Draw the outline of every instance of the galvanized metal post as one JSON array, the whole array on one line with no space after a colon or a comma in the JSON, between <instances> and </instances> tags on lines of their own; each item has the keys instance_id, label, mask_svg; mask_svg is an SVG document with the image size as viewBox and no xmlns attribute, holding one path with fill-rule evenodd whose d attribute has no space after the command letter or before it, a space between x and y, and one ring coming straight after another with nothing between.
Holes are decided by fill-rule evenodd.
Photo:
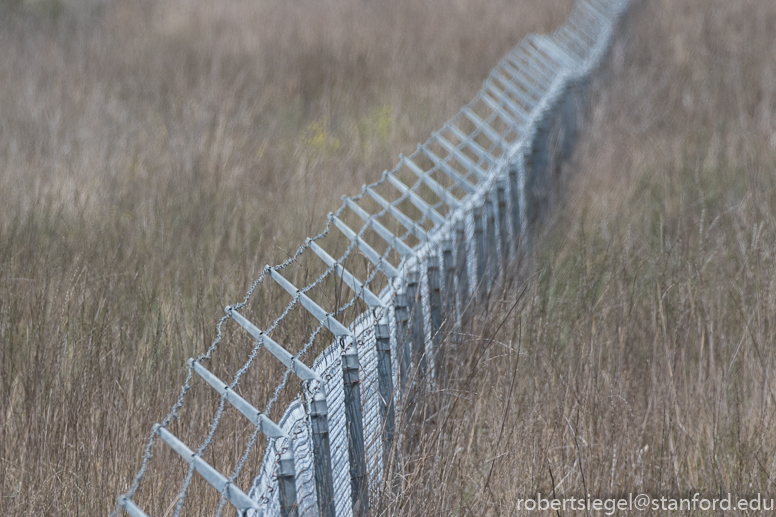
<instances>
[{"instance_id":1,"label":"galvanized metal post","mask_svg":"<svg viewBox=\"0 0 776 517\"><path fill-rule=\"evenodd\" d=\"M444 277L443 287L444 297L443 312L445 319L449 319L454 316L455 310L455 272L456 266L454 258L454 239L448 238L442 242L442 250Z\"/></svg>"},{"instance_id":2,"label":"galvanized metal post","mask_svg":"<svg viewBox=\"0 0 776 517\"><path fill-rule=\"evenodd\" d=\"M551 106L542 113L536 125L536 130L530 148L530 153L526 160L526 195L527 201L526 214L528 226L532 226L536 223L543 211L544 206L549 200L548 184L550 180L548 173L551 169L551 155L550 151L551 141L552 118L555 108Z\"/></svg>"},{"instance_id":3,"label":"galvanized metal post","mask_svg":"<svg viewBox=\"0 0 776 517\"><path fill-rule=\"evenodd\" d=\"M406 393L408 376L411 365L411 358L408 331L408 323L409 317L407 297L406 293L397 293L396 296L394 314L396 322L397 336L397 353L399 353L399 364L400 392L403 399Z\"/></svg>"},{"instance_id":4,"label":"galvanized metal post","mask_svg":"<svg viewBox=\"0 0 776 517\"><path fill-rule=\"evenodd\" d=\"M380 322L375 327L376 338L378 382L381 399L380 403L381 417L383 424L382 440L383 444L383 458L384 472L388 472L388 466L391 449L393 445L395 410L393 387L393 378L391 356L390 331L387 322Z\"/></svg>"},{"instance_id":5,"label":"galvanized metal post","mask_svg":"<svg viewBox=\"0 0 776 517\"><path fill-rule=\"evenodd\" d=\"M351 483L351 492L354 508L358 515L364 515L368 510L368 502L362 414L359 375L358 349L355 347L353 333L336 320L332 314L328 314L316 303L305 294L297 289L287 280L275 270L267 268L269 275L290 294L296 297L300 304L336 336L349 344L342 356L342 362L346 419L348 427L348 449L350 465Z\"/></svg>"},{"instance_id":6,"label":"galvanized metal post","mask_svg":"<svg viewBox=\"0 0 776 517\"><path fill-rule=\"evenodd\" d=\"M506 187L506 181L504 178L497 180L496 187L497 206L499 229L499 240L501 252L501 256L502 268L505 269L508 262L510 242L509 244L508 225Z\"/></svg>"},{"instance_id":7,"label":"galvanized metal post","mask_svg":"<svg viewBox=\"0 0 776 517\"><path fill-rule=\"evenodd\" d=\"M469 270L467 262L467 243L464 228L464 221L458 220L455 227L456 241L456 258L455 263L456 269L456 276L458 280L458 294L457 298L460 318L459 324L462 326L468 321L470 312L469 303L470 286L469 285Z\"/></svg>"},{"instance_id":8,"label":"galvanized metal post","mask_svg":"<svg viewBox=\"0 0 776 517\"><path fill-rule=\"evenodd\" d=\"M518 174L519 163L516 161L509 165L508 176L510 194L512 233L513 247L515 252L519 249L519 245L522 234L521 230L520 209L520 191ZM518 155L517 160L523 159Z\"/></svg>"},{"instance_id":9,"label":"galvanized metal post","mask_svg":"<svg viewBox=\"0 0 776 517\"><path fill-rule=\"evenodd\" d=\"M425 384L427 371L426 363L425 344L425 334L423 324L423 311L419 286L419 273L416 269L407 273L407 293L408 311L411 316L412 354L412 360L415 371L415 392L422 392L422 388Z\"/></svg>"},{"instance_id":10,"label":"galvanized metal post","mask_svg":"<svg viewBox=\"0 0 776 517\"><path fill-rule=\"evenodd\" d=\"M442 314L441 285L439 266L439 261L436 255L426 257L430 311L430 330L432 341L432 356L434 367L434 376L437 381L439 374L439 365L443 361L442 352L440 348L442 341L441 330Z\"/></svg>"},{"instance_id":11,"label":"galvanized metal post","mask_svg":"<svg viewBox=\"0 0 776 517\"><path fill-rule=\"evenodd\" d=\"M443 309L445 325L445 329L448 331L454 328L454 323L457 317L455 304L456 300L455 283L456 264L454 258L454 241L446 238L443 242L443 247L444 293L444 300ZM447 354L444 340L440 340L439 348L437 352L436 373L437 384L439 388L445 388L447 372Z\"/></svg>"},{"instance_id":12,"label":"galvanized metal post","mask_svg":"<svg viewBox=\"0 0 776 517\"><path fill-rule=\"evenodd\" d=\"M345 412L348 429L348 448L350 465L351 485L351 496L354 516L367 516L369 507L368 494L368 485L366 469L363 426L358 351L353 342L342 355L342 366L344 389Z\"/></svg>"},{"instance_id":13,"label":"galvanized metal post","mask_svg":"<svg viewBox=\"0 0 776 517\"><path fill-rule=\"evenodd\" d=\"M578 136L578 124L577 97L578 99L576 84L571 84L565 96L560 115L561 119L561 133L559 149L559 158L561 162L565 162L569 160L573 154Z\"/></svg>"},{"instance_id":14,"label":"galvanized metal post","mask_svg":"<svg viewBox=\"0 0 776 517\"><path fill-rule=\"evenodd\" d=\"M487 254L485 238L485 220L483 216L483 206L476 206L472 209L474 221L474 233L476 249L476 277L478 289L478 297L483 300L487 292L486 270L487 266Z\"/></svg>"},{"instance_id":15,"label":"galvanized metal post","mask_svg":"<svg viewBox=\"0 0 776 517\"><path fill-rule=\"evenodd\" d=\"M495 284L499 274L498 261L498 250L496 230L496 222L497 206L492 193L488 193L485 200L486 222L486 253L487 263L486 267L488 288Z\"/></svg>"},{"instance_id":16,"label":"galvanized metal post","mask_svg":"<svg viewBox=\"0 0 776 517\"><path fill-rule=\"evenodd\" d=\"M298 506L296 498L295 467L293 449L289 444L285 451L281 452L278 464L277 476L279 488L279 497L281 517L298 517Z\"/></svg>"},{"instance_id":17,"label":"galvanized metal post","mask_svg":"<svg viewBox=\"0 0 776 517\"><path fill-rule=\"evenodd\" d=\"M314 470L316 493L319 513L320 517L335 517L335 510L332 473L328 420L328 410L326 398L321 392L316 392L310 404L310 414L313 439Z\"/></svg>"}]
</instances>

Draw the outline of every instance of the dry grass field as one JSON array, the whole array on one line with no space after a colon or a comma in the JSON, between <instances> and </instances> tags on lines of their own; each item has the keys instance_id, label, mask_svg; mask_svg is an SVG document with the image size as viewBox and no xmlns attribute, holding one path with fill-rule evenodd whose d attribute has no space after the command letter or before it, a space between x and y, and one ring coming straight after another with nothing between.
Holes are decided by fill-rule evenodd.
<instances>
[{"instance_id":1,"label":"dry grass field","mask_svg":"<svg viewBox=\"0 0 776 517\"><path fill-rule=\"evenodd\" d=\"M211 342L224 306L239 300L265 263L283 261L308 236L321 230L325 214L339 204L339 195L356 193L363 182L373 181L471 99L495 63L529 31L546 32L562 23L571 0L472 1L244 0L216 3L193 0L5 0L0 3L0 387L0 515L104 515L135 474L151 425L167 414L185 377L185 359L203 352ZM166 515L185 473L182 462L160 448L136 500L151 515ZM216 400L200 389L171 430L192 445L201 441ZM229 472L250 432L228 414L218 443L205 458ZM242 390L251 400L266 401L281 372L264 366L248 376ZM219 352L214 371L230 379L247 352L232 342ZM196 485L185 509L187 515L209 515L218 498ZM261 455L259 446L239 480L246 487ZM287 342L304 341L308 327L285 329Z\"/></svg>"},{"instance_id":2,"label":"dry grass field","mask_svg":"<svg viewBox=\"0 0 776 517\"><path fill-rule=\"evenodd\" d=\"M263 265L286 259L306 236L319 232L325 214L423 140L474 95L490 68L529 31L546 32L564 21L570 0L472 1L256 0L213 4L196 0L41 0L0 2L0 342L0 515L105 515L137 470L150 426L167 414L185 377L184 361L209 347L224 306L240 299ZM776 60L776 4L767 0L653 0L637 3L603 73L592 84L586 129L533 254L477 314L455 351L448 388L428 398L424 433L404 465L403 492L382 499L383 513L405 515L517 515L516 499L536 494L611 496L632 493L776 496ZM167 515L185 472L182 463L160 447L137 498L149 515ZM206 460L229 472L251 431L229 413ZM200 389L171 429L190 444L200 442L217 401ZM233 377L250 344L231 339L214 360L215 373ZM264 366L246 377L243 395L265 401L280 372ZM185 515L211 515L218 498L197 483L185 507ZM257 448L239 481L246 487L262 450ZM287 342L304 340L309 325L284 331Z\"/></svg>"},{"instance_id":3,"label":"dry grass field","mask_svg":"<svg viewBox=\"0 0 776 517\"><path fill-rule=\"evenodd\" d=\"M541 492L544 497L606 497L635 494L718 497L776 496L776 130L775 107L776 3L766 1L656 0L637 4L604 72L594 81L586 130L538 245L519 279L514 278L481 311L458 352L458 378L429 404L425 435L405 464L405 489L397 499L385 498L387 513L406 515L519 515L518 500ZM708 512L675 512L684 515L704 515Z\"/></svg>"}]
</instances>

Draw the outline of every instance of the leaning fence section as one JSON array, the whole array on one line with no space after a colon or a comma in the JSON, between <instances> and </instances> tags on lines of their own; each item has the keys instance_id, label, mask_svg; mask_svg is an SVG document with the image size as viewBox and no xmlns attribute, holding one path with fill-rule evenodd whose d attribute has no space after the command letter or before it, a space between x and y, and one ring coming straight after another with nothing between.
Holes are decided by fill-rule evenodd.
<instances>
[{"instance_id":1,"label":"leaning fence section","mask_svg":"<svg viewBox=\"0 0 776 517\"><path fill-rule=\"evenodd\" d=\"M159 439L178 453L190 465L173 512L180 515L194 473L201 476L222 495L218 514L229 504L241 515L268 515L338 517L367 515L382 490L399 490L393 481L399 468L402 434L400 414L410 415L425 391L443 385L447 374L447 355L440 336L465 322L473 304L497 286L516 257L531 246L531 228L549 201L560 165L572 156L588 78L606 54L618 22L628 6L628 0L578 0L565 24L552 34L528 36L491 71L478 96L409 156L401 156L398 165L329 215L324 231L309 240L285 263L265 269L240 303L228 307L218 326L218 336L206 353L190 361L188 378L170 414L152 430L140 470L126 493L120 497L113 516L125 511L132 516L146 515L133 499ZM196 375L218 392L222 399L206 440L193 450L173 436L166 427L177 417ZM233 406L256 427L237 466L228 475L219 472L203 460L226 405ZM223 325L238 325L256 342L242 368L228 384L202 366L221 342ZM237 394L234 388L262 350L261 360L279 361L287 369L271 398L261 411ZM292 298L282 314L263 330L242 313L257 288L265 282L275 283ZM271 336L292 310L304 310L319 323L308 342L294 355ZM299 289L283 275L285 269L306 253L321 259L326 270L311 283ZM353 296L332 312L312 300L313 290L331 276L349 288ZM260 433L267 437L267 447L253 484L245 492L234 483ZM276 424L266 416L291 376L300 378L304 389ZM342 233L349 243L345 253L335 259L318 243L331 232ZM335 341L308 366L302 359L323 329L335 336ZM345 267L347 258L358 254L372 265L361 278ZM369 308L346 327L336 317L359 302Z\"/></svg>"}]
</instances>

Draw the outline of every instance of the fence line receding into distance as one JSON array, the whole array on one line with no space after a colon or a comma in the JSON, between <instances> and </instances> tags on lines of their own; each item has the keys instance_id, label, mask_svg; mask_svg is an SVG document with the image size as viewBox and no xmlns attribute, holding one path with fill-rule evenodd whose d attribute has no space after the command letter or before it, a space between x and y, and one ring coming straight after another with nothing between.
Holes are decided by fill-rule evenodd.
<instances>
[{"instance_id":1,"label":"fence line receding into distance","mask_svg":"<svg viewBox=\"0 0 776 517\"><path fill-rule=\"evenodd\" d=\"M227 307L217 326L217 338L203 355L189 361L188 375L178 399L164 420L152 428L140 469L125 494L121 495L111 517L123 511L134 517L147 515L133 500L159 439L188 462L188 470L173 513L179 516L194 473L204 478L221 496L218 514L229 504L241 515L263 515L340 517L366 515L385 483L396 486L391 479L399 467L400 409L408 413L424 391L445 382L446 356L440 337L443 325L454 331L467 317L467 307L499 283L508 265L529 245L532 225L548 201L558 167L572 155L588 78L608 51L617 23L627 8L629 0L578 0L564 25L550 35L529 35L491 71L477 97L409 156L401 156L398 165L329 215L324 231L308 240L285 263L265 268L241 302ZM196 376L220 395L220 402L205 440L193 451L166 428L177 418ZM255 428L235 469L227 474L220 473L203 459L227 406L234 406ZM224 382L203 366L223 340L223 325L239 325L256 343L232 381ZM259 356L261 361L280 361L286 371L262 411L234 391L241 378ZM262 330L245 311L255 291L266 282L274 283L291 297L283 312ZM294 354L271 336L292 310L305 310L318 324L303 347ZM307 253L324 264L321 275L299 290L282 273ZM315 289L332 277L348 288L352 297L329 312L312 298ZM244 492L235 483L261 433L268 440L263 460L251 486ZM303 389L276 424L267 416L292 375L301 380ZM336 340L308 366L302 360L325 328ZM320 243L334 231L349 242L344 253L334 259ZM356 256L369 263L360 279L346 264ZM368 308L347 326L339 322L347 309Z\"/></svg>"}]
</instances>

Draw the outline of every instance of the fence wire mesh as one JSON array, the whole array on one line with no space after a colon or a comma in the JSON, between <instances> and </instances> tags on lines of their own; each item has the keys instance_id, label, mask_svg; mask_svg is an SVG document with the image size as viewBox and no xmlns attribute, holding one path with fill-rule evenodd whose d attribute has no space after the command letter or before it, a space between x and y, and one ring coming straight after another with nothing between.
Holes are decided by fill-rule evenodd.
<instances>
[{"instance_id":1,"label":"fence wire mesh","mask_svg":"<svg viewBox=\"0 0 776 517\"><path fill-rule=\"evenodd\" d=\"M217 324L215 341L194 362L209 361L224 339L224 325L230 324L232 312L246 307L256 291L274 275L290 267L335 228L350 239L346 251L310 283L292 293L284 311L262 332L269 337L300 304L312 313L317 305L306 297L330 277L339 275L346 260L358 252L371 260L372 268L346 302L325 313L294 359L303 360L323 330L333 325L332 319L366 299L362 290L384 284L378 295L381 305L361 313L342 335L311 362L319 380L305 380L302 393L288 406L278 424L287 437L269 439L257 474L247 492L250 505L237 506L238 513L248 515L335 515L339 517L365 514L369 504L353 492L360 484L353 471L354 447L361 447L365 460L368 498L374 503L392 466L385 463L391 456L385 430L399 413L388 410L412 404L410 392L434 387L445 375L437 337L442 319L454 328L466 319L469 305L497 285L511 259L531 245L531 226L547 203L555 169L570 157L576 138L587 79L608 51L617 23L627 8L629 0L578 0L564 25L550 35L529 35L494 68L477 96L437 132L373 184L365 185L358 195L344 201L319 234L307 240L287 261L265 270L250 286L242 301L231 306ZM326 397L332 505L322 501L316 464L311 405L316 392ZM353 436L348 418L344 352L352 347L357 351L362 437ZM121 495L111 517L124 510L135 517L146 514L132 501L151 463L159 429L155 426L144 449L141 466L125 494ZM262 431L257 425L222 489L217 515L242 491L234 485ZM292 451L295 501L283 506L279 476L282 453ZM193 370L191 365L177 400L159 426L166 429L178 417L192 388ZM200 458L213 442L228 400L223 394L205 439L193 451ZM174 516L180 515L195 471L201 463L186 457L189 467L175 503ZM234 390L263 347L264 339L258 339L225 391ZM294 372L290 367L282 375L262 413L269 414ZM379 253L368 245L367 233L381 236L385 250ZM357 232L341 221L347 213L361 222ZM390 374L380 369L380 354L389 354ZM387 347L380 348L379 326L387 328ZM385 384L393 387L387 400L381 389ZM387 285L376 281L381 275L388 278ZM403 227L401 235L387 229ZM369 213L363 205L379 207Z\"/></svg>"}]
</instances>

